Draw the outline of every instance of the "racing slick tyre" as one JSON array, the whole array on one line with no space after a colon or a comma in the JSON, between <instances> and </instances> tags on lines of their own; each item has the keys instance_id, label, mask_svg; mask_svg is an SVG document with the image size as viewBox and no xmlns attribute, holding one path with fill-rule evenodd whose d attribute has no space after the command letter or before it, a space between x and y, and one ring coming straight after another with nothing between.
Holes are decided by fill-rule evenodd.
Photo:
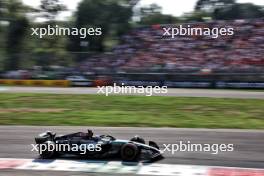
<instances>
[{"instance_id":1,"label":"racing slick tyre","mask_svg":"<svg viewBox=\"0 0 264 176\"><path fill-rule=\"evenodd\" d=\"M47 141L45 142L41 144L40 144L39 148L39 152L40 158L45 159L50 159L54 157L56 153L55 150L55 149L54 147L51 151L50 147L52 144L55 148L55 143L52 141Z\"/></svg>"},{"instance_id":2,"label":"racing slick tyre","mask_svg":"<svg viewBox=\"0 0 264 176\"><path fill-rule=\"evenodd\" d=\"M121 149L121 159L124 161L135 161L137 158L139 153L140 153L138 148L135 144L129 143L125 144L124 144Z\"/></svg>"},{"instance_id":3,"label":"racing slick tyre","mask_svg":"<svg viewBox=\"0 0 264 176\"><path fill-rule=\"evenodd\" d=\"M145 140L143 138L136 136L134 137L129 141L137 142L138 143L145 144Z\"/></svg>"}]
</instances>

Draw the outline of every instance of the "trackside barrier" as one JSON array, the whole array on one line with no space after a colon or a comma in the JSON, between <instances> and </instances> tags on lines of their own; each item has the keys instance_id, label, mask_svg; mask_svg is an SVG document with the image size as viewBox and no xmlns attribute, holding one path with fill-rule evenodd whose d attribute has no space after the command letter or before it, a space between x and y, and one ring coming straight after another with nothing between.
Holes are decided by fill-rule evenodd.
<instances>
[{"instance_id":1,"label":"trackside barrier","mask_svg":"<svg viewBox=\"0 0 264 176\"><path fill-rule=\"evenodd\" d=\"M114 83L110 80L104 79L97 79L93 81L93 86L97 87L98 86L109 86L113 84Z\"/></svg>"},{"instance_id":2,"label":"trackside barrier","mask_svg":"<svg viewBox=\"0 0 264 176\"><path fill-rule=\"evenodd\" d=\"M17 86L36 86L53 87L69 87L70 85L70 81L66 80L20 80L4 79L0 79L0 85Z\"/></svg>"},{"instance_id":3,"label":"trackside barrier","mask_svg":"<svg viewBox=\"0 0 264 176\"><path fill-rule=\"evenodd\" d=\"M123 84L126 86L166 86L170 88L216 88L220 89L225 88L237 88L241 89L245 88L250 89L263 89L264 87L264 82L219 82L221 81L215 82L201 82L179 81L167 81L163 82L155 81L134 81L120 80L122 81L118 81L114 82L119 85ZM98 79L86 81L81 81L59 80L30 80L8 79L0 79L0 85L15 86L28 86L51 87L73 87L71 86L85 87L109 86L113 85L113 81L108 79Z\"/></svg>"}]
</instances>

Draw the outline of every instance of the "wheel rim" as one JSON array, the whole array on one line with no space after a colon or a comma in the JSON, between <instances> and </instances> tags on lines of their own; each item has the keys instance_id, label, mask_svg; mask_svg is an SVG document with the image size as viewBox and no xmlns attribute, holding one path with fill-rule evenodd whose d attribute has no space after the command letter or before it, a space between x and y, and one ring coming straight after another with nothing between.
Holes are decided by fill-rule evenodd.
<instances>
[{"instance_id":1,"label":"wheel rim","mask_svg":"<svg viewBox=\"0 0 264 176\"><path fill-rule=\"evenodd\" d=\"M125 155L130 158L131 157L133 157L135 152L134 151L132 148L128 147L124 152Z\"/></svg>"}]
</instances>

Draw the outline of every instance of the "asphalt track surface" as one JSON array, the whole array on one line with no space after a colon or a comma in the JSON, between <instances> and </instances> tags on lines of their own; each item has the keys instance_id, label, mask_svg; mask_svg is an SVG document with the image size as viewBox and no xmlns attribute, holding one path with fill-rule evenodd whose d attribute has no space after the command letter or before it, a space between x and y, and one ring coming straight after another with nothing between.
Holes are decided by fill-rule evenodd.
<instances>
[{"instance_id":1,"label":"asphalt track surface","mask_svg":"<svg viewBox=\"0 0 264 176\"><path fill-rule=\"evenodd\" d=\"M223 98L233 98L254 99L264 99L264 91L259 91L237 90L225 90L221 89L215 90L217 89L168 89L168 93L164 94L152 94L155 96L165 96L186 97L202 97ZM61 94L98 94L99 89L97 88L81 88L77 87L69 88L65 88L43 87L0 87L0 93L40 93ZM131 94L134 95L145 95L143 94ZM109 94L112 95L114 94Z\"/></svg>"},{"instance_id":2,"label":"asphalt track surface","mask_svg":"<svg viewBox=\"0 0 264 176\"><path fill-rule=\"evenodd\" d=\"M64 127L60 126L56 127L54 126L50 127L36 126L0 126L0 158L29 158L33 159L38 158L38 153L30 151L32 150L31 144L34 143L34 137L41 132L48 130L52 130L58 134L65 134L78 131L83 131L89 128L93 129L96 134L110 134L118 138L125 139L129 139L137 134L148 140L152 140L157 142L159 146L163 147L163 144L171 144L178 143L180 140L198 144L234 144L234 152L220 152L219 154L215 155L208 152L177 152L173 154L170 152L165 152L165 159L157 162L163 164L175 164L198 165L218 166L252 168L264 168L264 130L225 130L193 129L158 128L141 128L119 127L118 128L112 127ZM20 171L14 170L1 170L0 175L10 176L11 175L28 175L28 173L35 175L47 175L51 172ZM55 175L88 175L83 173L59 172ZM91 175L98 175L96 174L88 174Z\"/></svg>"}]
</instances>

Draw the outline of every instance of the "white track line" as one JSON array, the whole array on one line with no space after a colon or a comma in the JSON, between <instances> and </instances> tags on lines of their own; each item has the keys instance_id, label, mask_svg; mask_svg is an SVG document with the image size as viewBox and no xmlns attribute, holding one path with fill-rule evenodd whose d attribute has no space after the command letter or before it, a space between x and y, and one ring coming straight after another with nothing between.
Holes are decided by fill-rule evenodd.
<instances>
[{"instance_id":1,"label":"white track line","mask_svg":"<svg viewBox=\"0 0 264 176\"><path fill-rule=\"evenodd\" d=\"M147 175L174 176L264 176L264 169L240 168L223 167L213 166L206 166L184 165L162 164L157 164L129 163L100 161L82 160L78 161L66 160L41 160L27 159L5 158L0 158L0 169L30 170L49 171L63 171L97 173L125 174Z\"/></svg>"},{"instance_id":2,"label":"white track line","mask_svg":"<svg viewBox=\"0 0 264 176\"><path fill-rule=\"evenodd\" d=\"M6 87L0 87L0 91L6 91L10 89Z\"/></svg>"}]
</instances>

